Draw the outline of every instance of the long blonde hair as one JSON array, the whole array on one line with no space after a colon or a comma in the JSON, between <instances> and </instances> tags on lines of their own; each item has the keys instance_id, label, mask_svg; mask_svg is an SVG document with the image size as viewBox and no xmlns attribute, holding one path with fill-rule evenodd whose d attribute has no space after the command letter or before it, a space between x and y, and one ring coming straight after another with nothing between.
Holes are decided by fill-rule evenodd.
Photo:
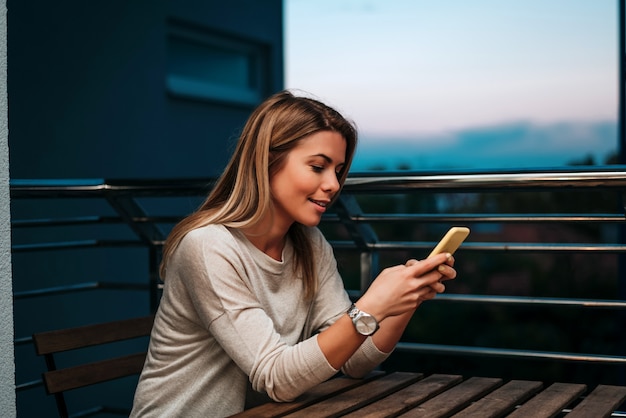
<instances>
[{"instance_id":1,"label":"long blonde hair","mask_svg":"<svg viewBox=\"0 0 626 418\"><path fill-rule=\"evenodd\" d=\"M164 279L168 261L186 234L192 230L211 224L220 224L234 228L251 227L274 209L270 189L270 177L281 168L287 155L303 138L320 131L337 131L346 141L345 165L339 175L339 185L343 186L356 148L357 134L355 126L334 109L312 98L295 96L290 91L282 91L268 98L255 109L244 126L235 150L225 170L204 202L197 210L177 224L170 233L164 245L160 273ZM311 297L316 291L316 274L314 260L310 258L311 246L302 224L294 223L288 232L293 244L295 255L295 267L301 271L304 281L306 297Z\"/></svg>"}]
</instances>

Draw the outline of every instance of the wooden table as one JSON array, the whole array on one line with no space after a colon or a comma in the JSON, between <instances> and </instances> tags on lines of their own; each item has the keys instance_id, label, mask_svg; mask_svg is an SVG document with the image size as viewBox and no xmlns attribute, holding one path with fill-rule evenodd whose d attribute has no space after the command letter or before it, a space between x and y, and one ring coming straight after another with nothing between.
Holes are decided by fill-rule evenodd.
<instances>
[{"instance_id":1,"label":"wooden table","mask_svg":"<svg viewBox=\"0 0 626 418\"><path fill-rule=\"evenodd\" d=\"M589 391L585 384L555 383L547 385L537 381L513 380L506 382L499 378L473 377L465 379L458 375L434 374L426 377L420 373L395 372L389 374L377 372L359 380L342 377L335 378L321 384L290 403L267 403L235 415L235 417L359 417L475 417L479 418L496 417L530 417L534 418L562 416L564 410L567 418L588 418L607 417L626 400L626 387L606 385L600 385Z\"/></svg>"}]
</instances>

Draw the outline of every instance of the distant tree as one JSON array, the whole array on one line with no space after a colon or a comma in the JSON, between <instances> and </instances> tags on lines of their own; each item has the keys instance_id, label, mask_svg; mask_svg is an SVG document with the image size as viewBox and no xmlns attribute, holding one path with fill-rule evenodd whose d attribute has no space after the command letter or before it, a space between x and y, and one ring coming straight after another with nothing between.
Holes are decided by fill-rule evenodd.
<instances>
[{"instance_id":1,"label":"distant tree","mask_svg":"<svg viewBox=\"0 0 626 418\"><path fill-rule=\"evenodd\" d=\"M620 164L625 162L620 162L619 154L616 152L615 152L611 154L606 158L605 163L607 165L615 165Z\"/></svg>"},{"instance_id":2,"label":"distant tree","mask_svg":"<svg viewBox=\"0 0 626 418\"><path fill-rule=\"evenodd\" d=\"M386 171L387 169L387 168L384 164L380 163L378 163L371 166L366 170L371 171Z\"/></svg>"},{"instance_id":3,"label":"distant tree","mask_svg":"<svg viewBox=\"0 0 626 418\"><path fill-rule=\"evenodd\" d=\"M411 170L411 165L408 163L398 163L396 167L398 171L406 171Z\"/></svg>"},{"instance_id":4,"label":"distant tree","mask_svg":"<svg viewBox=\"0 0 626 418\"><path fill-rule=\"evenodd\" d=\"M592 155L588 155L578 160L574 160L568 163L567 165L576 166L582 166L595 165L595 163L594 159Z\"/></svg>"}]
</instances>

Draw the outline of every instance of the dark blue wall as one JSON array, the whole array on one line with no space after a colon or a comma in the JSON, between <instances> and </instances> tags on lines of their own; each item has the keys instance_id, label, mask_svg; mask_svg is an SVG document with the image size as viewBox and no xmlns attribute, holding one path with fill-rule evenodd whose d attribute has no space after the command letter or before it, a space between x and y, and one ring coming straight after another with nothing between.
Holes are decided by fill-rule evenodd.
<instances>
[{"instance_id":1,"label":"dark blue wall","mask_svg":"<svg viewBox=\"0 0 626 418\"><path fill-rule=\"evenodd\" d=\"M262 77L253 84L258 100L283 87L282 1L278 0L170 0L8 0L8 72L10 179L136 178L141 179L199 177L214 177L224 168L234 138L255 104L248 99L180 95L166 87L172 57L170 41L173 25L198 36L256 48L263 53ZM13 288L17 295L34 290L98 281L147 284L149 280L149 258L147 248L135 247L96 247L40 251L13 251ZM145 314L149 311L149 297L146 291L96 290L14 300L15 334L18 340L35 332ZM13 228L13 247L27 244L89 239L104 240L137 240L128 226L102 225L93 227ZM79 201L12 199L12 221L75 216L116 215L104 199ZM131 379L119 384L69 394L72 406L89 406L95 401L129 406L136 381ZM40 386L17 393L18 415L24 417L55 416L53 398ZM16 380L19 384L39 378L45 366L30 344L16 345ZM188 203L189 212L196 204Z\"/></svg>"},{"instance_id":2,"label":"dark blue wall","mask_svg":"<svg viewBox=\"0 0 626 418\"><path fill-rule=\"evenodd\" d=\"M169 94L165 88L168 54L167 36L168 24L174 19L236 37L254 40L269 46L270 68L265 95L282 88L282 3L275 0L202 1L198 0L106 0L88 1L8 0L8 28L10 160L12 178L103 178L205 177L219 173L228 155L227 143L250 112L251 105L231 105L209 100L187 100Z\"/></svg>"}]
</instances>

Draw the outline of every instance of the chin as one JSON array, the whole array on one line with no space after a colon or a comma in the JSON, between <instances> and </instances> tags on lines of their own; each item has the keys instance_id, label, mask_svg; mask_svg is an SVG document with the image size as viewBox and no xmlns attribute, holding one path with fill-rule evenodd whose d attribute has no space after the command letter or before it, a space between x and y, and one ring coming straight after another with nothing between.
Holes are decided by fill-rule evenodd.
<instances>
[{"instance_id":1,"label":"chin","mask_svg":"<svg viewBox=\"0 0 626 418\"><path fill-rule=\"evenodd\" d=\"M316 220L310 219L312 220L300 220L302 221L298 222L304 226L311 227L315 227L319 225L321 221L321 219L314 219Z\"/></svg>"}]
</instances>

